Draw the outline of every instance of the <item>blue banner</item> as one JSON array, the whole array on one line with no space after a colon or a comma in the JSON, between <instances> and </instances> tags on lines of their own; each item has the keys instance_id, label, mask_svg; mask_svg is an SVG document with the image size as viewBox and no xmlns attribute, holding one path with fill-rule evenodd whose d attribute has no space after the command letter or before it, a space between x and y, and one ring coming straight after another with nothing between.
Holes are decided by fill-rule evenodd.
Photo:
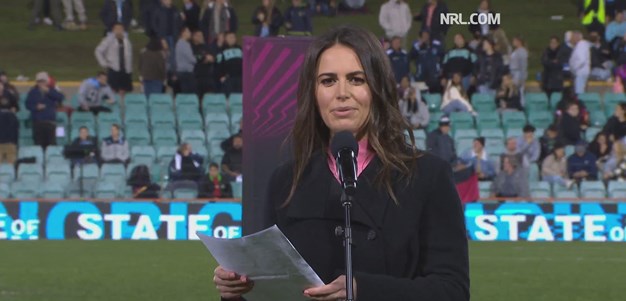
<instances>
[{"instance_id":1,"label":"blue banner","mask_svg":"<svg viewBox=\"0 0 626 301\"><path fill-rule=\"evenodd\" d=\"M100 240L104 239L113 240L197 240L196 231L215 237L226 238L241 238L242 207L240 203L211 203L177 202L166 203L133 201L91 202L54 202L20 201L18 202L0 202L0 240L30 240L45 239L58 240L67 239ZM626 242L626 203L609 204L603 203L470 203L465 205L465 217L469 240L482 241L551 241Z\"/></svg>"}]
</instances>

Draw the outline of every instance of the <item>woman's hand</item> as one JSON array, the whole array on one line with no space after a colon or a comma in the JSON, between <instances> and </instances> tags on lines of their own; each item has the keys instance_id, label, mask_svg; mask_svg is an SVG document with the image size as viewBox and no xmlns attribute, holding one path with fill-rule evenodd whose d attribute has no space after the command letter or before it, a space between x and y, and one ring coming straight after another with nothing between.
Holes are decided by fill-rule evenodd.
<instances>
[{"instance_id":1,"label":"woman's hand","mask_svg":"<svg viewBox=\"0 0 626 301\"><path fill-rule=\"evenodd\" d=\"M346 298L346 275L342 275L329 284L319 287L307 289L304 292L304 296L311 299L316 300L333 301ZM355 280L353 280L353 284L354 300L357 296L357 285Z\"/></svg>"},{"instance_id":2,"label":"woman's hand","mask_svg":"<svg viewBox=\"0 0 626 301\"><path fill-rule=\"evenodd\" d=\"M233 272L224 270L220 265L214 271L214 275L213 280L219 293L222 298L227 299L239 299L242 295L251 291L254 285L254 283L244 275L238 275Z\"/></svg>"}]
</instances>

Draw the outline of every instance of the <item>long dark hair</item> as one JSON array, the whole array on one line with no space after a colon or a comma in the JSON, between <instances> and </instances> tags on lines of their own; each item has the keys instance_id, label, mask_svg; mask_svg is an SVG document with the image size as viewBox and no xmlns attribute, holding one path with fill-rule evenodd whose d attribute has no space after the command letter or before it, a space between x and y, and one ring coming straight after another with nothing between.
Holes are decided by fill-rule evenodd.
<instances>
[{"instance_id":1,"label":"long dark hair","mask_svg":"<svg viewBox=\"0 0 626 301\"><path fill-rule=\"evenodd\" d=\"M416 158L422 155L415 146L415 140L410 127L399 111L396 84L388 58L376 36L364 29L351 26L342 26L330 30L316 39L310 46L300 73L297 95L298 112L290 137L293 143L294 159L294 176L290 192L285 205L290 201L312 155L316 151L326 152L331 136L330 130L322 120L315 96L319 59L324 51L335 45L347 46L356 53L364 70L366 80L372 95L372 101L368 118L357 134L357 140L367 136L370 145L382 163L376 179L377 184L384 186L393 200L397 201L391 182L391 172L398 171L401 177L409 178ZM410 140L410 146L405 140L408 133Z\"/></svg>"}]
</instances>

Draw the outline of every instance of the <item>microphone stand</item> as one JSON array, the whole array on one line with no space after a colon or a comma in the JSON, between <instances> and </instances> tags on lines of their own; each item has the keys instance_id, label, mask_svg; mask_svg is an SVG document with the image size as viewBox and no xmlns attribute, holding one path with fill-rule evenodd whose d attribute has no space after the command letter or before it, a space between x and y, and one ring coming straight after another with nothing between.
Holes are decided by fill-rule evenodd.
<instances>
[{"instance_id":1,"label":"microphone stand","mask_svg":"<svg viewBox=\"0 0 626 301\"><path fill-rule=\"evenodd\" d=\"M351 209L353 200L353 196L346 194L345 190L343 190L341 198L341 202L344 208L345 214L345 227L343 232L344 236L344 240L346 272L346 297L345 301L354 301L353 290L353 278L352 255L352 244L351 221Z\"/></svg>"}]
</instances>

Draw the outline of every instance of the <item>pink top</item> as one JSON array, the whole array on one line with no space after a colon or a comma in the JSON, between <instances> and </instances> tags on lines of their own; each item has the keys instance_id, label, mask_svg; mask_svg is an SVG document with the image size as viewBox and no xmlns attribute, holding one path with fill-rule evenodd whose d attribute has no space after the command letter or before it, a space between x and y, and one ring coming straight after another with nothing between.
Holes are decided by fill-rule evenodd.
<instances>
[{"instance_id":1,"label":"pink top","mask_svg":"<svg viewBox=\"0 0 626 301\"><path fill-rule=\"evenodd\" d=\"M373 159L376 153L371 149L369 144L367 138L365 138L359 141L359 152L357 156L357 175L358 177L361 173ZM329 149L328 154L328 166L337 181L340 182L339 175L336 166L336 161Z\"/></svg>"},{"instance_id":2,"label":"pink top","mask_svg":"<svg viewBox=\"0 0 626 301\"><path fill-rule=\"evenodd\" d=\"M430 28L432 24L432 18L434 13L435 7L436 9L436 4L431 4L428 8L427 15L426 26Z\"/></svg>"}]
</instances>

